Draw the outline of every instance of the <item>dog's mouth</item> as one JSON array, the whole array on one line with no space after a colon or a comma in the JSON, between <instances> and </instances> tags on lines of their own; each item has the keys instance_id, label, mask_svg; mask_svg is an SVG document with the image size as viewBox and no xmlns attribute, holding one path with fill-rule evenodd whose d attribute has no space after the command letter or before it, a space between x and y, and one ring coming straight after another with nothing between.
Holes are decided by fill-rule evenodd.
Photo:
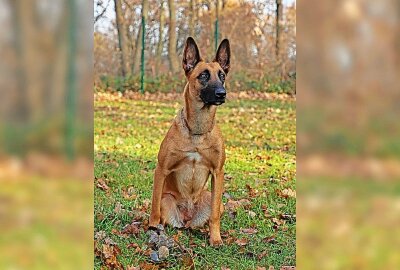
<instances>
[{"instance_id":1,"label":"dog's mouth","mask_svg":"<svg viewBox=\"0 0 400 270\"><path fill-rule=\"evenodd\" d=\"M218 106L226 102L224 101L226 100L222 100L220 101L214 101L216 102L212 105L217 105Z\"/></svg>"},{"instance_id":2,"label":"dog's mouth","mask_svg":"<svg viewBox=\"0 0 400 270\"><path fill-rule=\"evenodd\" d=\"M214 105L218 106L223 104L224 102L225 104L225 97L221 98L216 97L212 91L203 91L200 93L200 97L202 101L205 105Z\"/></svg>"},{"instance_id":3,"label":"dog's mouth","mask_svg":"<svg viewBox=\"0 0 400 270\"><path fill-rule=\"evenodd\" d=\"M225 99L223 100L219 100L207 101L202 99L203 103L206 105L214 105L218 106L223 104L224 102L225 104Z\"/></svg>"}]
</instances>

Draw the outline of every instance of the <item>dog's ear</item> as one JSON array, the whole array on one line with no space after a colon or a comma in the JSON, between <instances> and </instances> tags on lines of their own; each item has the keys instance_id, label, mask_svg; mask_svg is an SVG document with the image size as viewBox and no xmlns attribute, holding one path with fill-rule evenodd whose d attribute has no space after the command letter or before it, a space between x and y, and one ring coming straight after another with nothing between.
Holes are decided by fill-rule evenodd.
<instances>
[{"instance_id":1,"label":"dog's ear","mask_svg":"<svg viewBox=\"0 0 400 270\"><path fill-rule=\"evenodd\" d=\"M191 72L197 64L197 63L201 61L200 53L198 48L197 45L192 37L188 37L186 41L185 46L183 53L183 56L182 65L186 75L187 74Z\"/></svg>"},{"instance_id":2,"label":"dog's ear","mask_svg":"<svg viewBox=\"0 0 400 270\"><path fill-rule=\"evenodd\" d=\"M230 58L231 54L230 49L230 44L228 39L224 39L220 44L218 48L214 62L218 62L226 74L229 72L230 64Z\"/></svg>"}]
</instances>

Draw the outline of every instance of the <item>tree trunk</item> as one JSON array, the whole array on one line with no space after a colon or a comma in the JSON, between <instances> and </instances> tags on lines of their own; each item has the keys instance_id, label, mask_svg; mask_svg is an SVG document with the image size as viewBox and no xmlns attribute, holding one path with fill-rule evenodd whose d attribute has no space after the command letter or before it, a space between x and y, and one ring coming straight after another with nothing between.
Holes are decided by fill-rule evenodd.
<instances>
[{"instance_id":1,"label":"tree trunk","mask_svg":"<svg viewBox=\"0 0 400 270\"><path fill-rule=\"evenodd\" d=\"M159 38L156 51L156 72L158 76L160 73L160 66L162 62L162 58L161 58L163 46L163 33L165 20L164 15L164 0L161 0L160 6L159 23Z\"/></svg>"},{"instance_id":2,"label":"tree trunk","mask_svg":"<svg viewBox=\"0 0 400 270\"><path fill-rule=\"evenodd\" d=\"M17 53L17 85L18 89L17 94L17 105L14 104L16 120L23 122L33 121L37 120L42 116L43 106L42 100L43 90L43 82L41 78L45 64L49 60L41 54L41 51L36 49L40 42L41 34L35 20L36 15L35 2L31 1L26 2L21 0L16 1L8 0L11 8L15 38L15 46ZM30 68L34 66L36 68Z\"/></svg>"},{"instance_id":3,"label":"tree trunk","mask_svg":"<svg viewBox=\"0 0 400 270\"><path fill-rule=\"evenodd\" d=\"M137 36L135 49L134 62L132 69L132 72L138 72L140 67L141 54L142 34L142 26L141 24L138 32L138 36ZM148 0L143 0L142 3L142 16L144 17L145 21L146 24L147 22L148 12L149 8L149 4Z\"/></svg>"},{"instance_id":4,"label":"tree trunk","mask_svg":"<svg viewBox=\"0 0 400 270\"><path fill-rule=\"evenodd\" d=\"M119 43L119 47L121 55L122 76L126 76L130 75L129 62L129 57L128 44L126 27L124 23L124 18L122 8L121 0L114 0L116 16L116 21L118 33Z\"/></svg>"},{"instance_id":5,"label":"tree trunk","mask_svg":"<svg viewBox=\"0 0 400 270\"><path fill-rule=\"evenodd\" d=\"M189 36L194 37L195 31L194 31L195 13L195 9L194 4L195 6L194 0L190 0L189 5Z\"/></svg>"},{"instance_id":6,"label":"tree trunk","mask_svg":"<svg viewBox=\"0 0 400 270\"><path fill-rule=\"evenodd\" d=\"M276 0L276 42L275 46L276 48L276 58L279 63L280 57L280 23L282 16L282 4L281 0Z\"/></svg>"},{"instance_id":7,"label":"tree trunk","mask_svg":"<svg viewBox=\"0 0 400 270\"><path fill-rule=\"evenodd\" d=\"M170 65L170 68L172 73L176 73L177 72L179 68L178 59L176 51L176 44L177 40L176 35L176 16L174 0L168 0L170 22L169 25L169 36L168 53Z\"/></svg>"}]
</instances>

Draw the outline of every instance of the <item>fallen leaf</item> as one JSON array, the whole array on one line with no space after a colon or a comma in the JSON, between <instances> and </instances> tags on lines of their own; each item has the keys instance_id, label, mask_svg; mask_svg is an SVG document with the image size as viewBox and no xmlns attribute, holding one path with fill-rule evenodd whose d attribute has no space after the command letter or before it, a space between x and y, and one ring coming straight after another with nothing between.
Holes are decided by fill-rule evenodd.
<instances>
[{"instance_id":1,"label":"fallen leaf","mask_svg":"<svg viewBox=\"0 0 400 270\"><path fill-rule=\"evenodd\" d=\"M296 269L295 266L283 266L279 269L282 270L295 270Z\"/></svg>"},{"instance_id":2,"label":"fallen leaf","mask_svg":"<svg viewBox=\"0 0 400 270\"><path fill-rule=\"evenodd\" d=\"M279 226L285 223L285 221L275 218L272 218L272 222Z\"/></svg>"},{"instance_id":3,"label":"fallen leaf","mask_svg":"<svg viewBox=\"0 0 400 270\"><path fill-rule=\"evenodd\" d=\"M151 263L146 262L142 262L141 264L140 262L140 266L139 264L141 270L158 270L159 268L159 266Z\"/></svg>"},{"instance_id":4,"label":"fallen leaf","mask_svg":"<svg viewBox=\"0 0 400 270\"><path fill-rule=\"evenodd\" d=\"M126 269L127 270L140 270L140 266L130 266L128 265Z\"/></svg>"},{"instance_id":5,"label":"fallen leaf","mask_svg":"<svg viewBox=\"0 0 400 270\"><path fill-rule=\"evenodd\" d=\"M104 215L101 213L97 213L96 216L97 220L100 221L104 220Z\"/></svg>"},{"instance_id":6,"label":"fallen leaf","mask_svg":"<svg viewBox=\"0 0 400 270\"><path fill-rule=\"evenodd\" d=\"M251 202L247 199L242 199L237 201L229 199L225 206L228 211L236 210L238 208L242 206L247 206L251 204Z\"/></svg>"},{"instance_id":7,"label":"fallen leaf","mask_svg":"<svg viewBox=\"0 0 400 270\"><path fill-rule=\"evenodd\" d=\"M278 243L276 239L275 240L275 236L269 236L271 237L266 237L261 241L268 243L274 244Z\"/></svg>"},{"instance_id":8,"label":"fallen leaf","mask_svg":"<svg viewBox=\"0 0 400 270\"><path fill-rule=\"evenodd\" d=\"M290 222L292 222L296 221L296 215L280 214L280 219L286 220Z\"/></svg>"},{"instance_id":9,"label":"fallen leaf","mask_svg":"<svg viewBox=\"0 0 400 270\"><path fill-rule=\"evenodd\" d=\"M247 228L239 230L243 233L248 234L254 234L258 232L258 230L254 228Z\"/></svg>"},{"instance_id":10,"label":"fallen leaf","mask_svg":"<svg viewBox=\"0 0 400 270\"><path fill-rule=\"evenodd\" d=\"M261 252L261 253L257 255L258 260L260 260L266 256L267 255L267 251L265 251Z\"/></svg>"},{"instance_id":11,"label":"fallen leaf","mask_svg":"<svg viewBox=\"0 0 400 270\"><path fill-rule=\"evenodd\" d=\"M190 269L194 269L194 263L193 258L188 254L186 254L182 256L182 262L183 266Z\"/></svg>"},{"instance_id":12,"label":"fallen leaf","mask_svg":"<svg viewBox=\"0 0 400 270\"><path fill-rule=\"evenodd\" d=\"M101 240L105 238L106 236L106 235L105 231L99 231L95 233L95 239L100 241Z\"/></svg>"},{"instance_id":13,"label":"fallen leaf","mask_svg":"<svg viewBox=\"0 0 400 270\"><path fill-rule=\"evenodd\" d=\"M97 181L96 186L103 190L104 191L108 191L110 189L109 186L108 186L103 178L101 178L97 179Z\"/></svg>"},{"instance_id":14,"label":"fallen leaf","mask_svg":"<svg viewBox=\"0 0 400 270\"><path fill-rule=\"evenodd\" d=\"M122 212L123 208L122 209L122 205L121 203L117 201L115 205L114 212L118 214Z\"/></svg>"},{"instance_id":15,"label":"fallen leaf","mask_svg":"<svg viewBox=\"0 0 400 270\"><path fill-rule=\"evenodd\" d=\"M296 191L291 190L293 189L287 188L281 191L278 190L278 195L284 198L293 197L291 198L296 198Z\"/></svg>"},{"instance_id":16,"label":"fallen leaf","mask_svg":"<svg viewBox=\"0 0 400 270\"><path fill-rule=\"evenodd\" d=\"M255 269L260 270L266 270L266 268L265 267L261 267L259 266Z\"/></svg>"},{"instance_id":17,"label":"fallen leaf","mask_svg":"<svg viewBox=\"0 0 400 270\"><path fill-rule=\"evenodd\" d=\"M249 197L250 197L252 198L257 196L258 192L258 190L254 189L248 184L246 184L246 187L248 191Z\"/></svg>"},{"instance_id":18,"label":"fallen leaf","mask_svg":"<svg viewBox=\"0 0 400 270\"><path fill-rule=\"evenodd\" d=\"M139 223L137 222L132 222L132 223L125 226L121 232L123 234L132 235L130 234L136 235L138 234L140 230L138 226Z\"/></svg>"},{"instance_id":19,"label":"fallen leaf","mask_svg":"<svg viewBox=\"0 0 400 270\"><path fill-rule=\"evenodd\" d=\"M129 243L127 246L127 248L135 248L139 247L137 243Z\"/></svg>"},{"instance_id":20,"label":"fallen leaf","mask_svg":"<svg viewBox=\"0 0 400 270\"><path fill-rule=\"evenodd\" d=\"M124 269L122 265L118 260L117 257L121 252L118 246L116 245L103 244L102 247L102 260L107 268L111 269L115 269L122 270Z\"/></svg>"},{"instance_id":21,"label":"fallen leaf","mask_svg":"<svg viewBox=\"0 0 400 270\"><path fill-rule=\"evenodd\" d=\"M128 189L124 188L122 190L122 194L124 198L124 199L128 200L132 200L137 198L137 195L133 186L129 186L131 187L126 188Z\"/></svg>"},{"instance_id":22,"label":"fallen leaf","mask_svg":"<svg viewBox=\"0 0 400 270\"><path fill-rule=\"evenodd\" d=\"M252 211L248 211L248 215L252 218L256 217L256 213Z\"/></svg>"},{"instance_id":23,"label":"fallen leaf","mask_svg":"<svg viewBox=\"0 0 400 270\"><path fill-rule=\"evenodd\" d=\"M244 246L248 244L248 240L245 238L242 238L238 239L234 242L240 246Z\"/></svg>"},{"instance_id":24,"label":"fallen leaf","mask_svg":"<svg viewBox=\"0 0 400 270\"><path fill-rule=\"evenodd\" d=\"M116 246L117 245L116 242L109 237L106 237L104 241L107 245L115 245Z\"/></svg>"}]
</instances>

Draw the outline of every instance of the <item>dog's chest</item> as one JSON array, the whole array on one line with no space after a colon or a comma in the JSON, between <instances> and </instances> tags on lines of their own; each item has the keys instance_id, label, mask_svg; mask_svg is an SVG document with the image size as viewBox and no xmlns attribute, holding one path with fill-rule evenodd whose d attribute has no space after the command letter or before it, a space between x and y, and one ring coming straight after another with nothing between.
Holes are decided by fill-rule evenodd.
<instances>
[{"instance_id":1,"label":"dog's chest","mask_svg":"<svg viewBox=\"0 0 400 270\"><path fill-rule=\"evenodd\" d=\"M203 189L206 182L208 178L210 172L208 167L204 163L204 157L198 152L187 152L185 155L185 159L182 166L175 172L176 180L179 184L177 185L180 193L185 198L193 198L197 197Z\"/></svg>"}]
</instances>

